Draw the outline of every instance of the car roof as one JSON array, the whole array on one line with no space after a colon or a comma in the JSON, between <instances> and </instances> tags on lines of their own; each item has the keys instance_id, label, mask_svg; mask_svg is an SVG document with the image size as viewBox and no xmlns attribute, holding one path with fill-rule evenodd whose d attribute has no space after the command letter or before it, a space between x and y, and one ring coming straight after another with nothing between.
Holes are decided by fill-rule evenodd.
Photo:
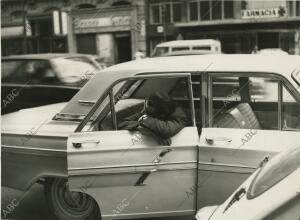
<instances>
[{"instance_id":1,"label":"car roof","mask_svg":"<svg viewBox=\"0 0 300 220\"><path fill-rule=\"evenodd\" d=\"M43 53L41 54L30 54L16 55L12 55L4 57L2 57L2 60L6 60L23 59L35 59L50 60L50 59L62 57L63 58L80 57L88 57L92 56L88 54L70 53Z\"/></svg>"},{"instance_id":2,"label":"car roof","mask_svg":"<svg viewBox=\"0 0 300 220\"><path fill-rule=\"evenodd\" d=\"M217 53L210 50L182 50L180 51L174 51L162 54L161 56L160 54L160 57L173 56L178 56L195 55L204 55Z\"/></svg>"},{"instance_id":3,"label":"car roof","mask_svg":"<svg viewBox=\"0 0 300 220\"><path fill-rule=\"evenodd\" d=\"M200 55L178 56L162 57L148 58L119 64L105 69L96 74L71 100L61 112L60 114L79 115L85 115L90 110L91 106L78 104L80 100L96 101L109 87L115 81L122 78L144 73L181 72L234 72L259 74L263 72L277 73L284 76L296 87L297 87L296 83L291 79L291 74L296 68L300 69L300 56L286 55L262 55L250 54L246 55L238 54L231 55L221 54L213 54L211 55Z\"/></svg>"},{"instance_id":4,"label":"car roof","mask_svg":"<svg viewBox=\"0 0 300 220\"><path fill-rule=\"evenodd\" d=\"M198 40L180 40L164 42L157 45L157 47L164 47L181 46L195 46L213 44L220 43L219 41L211 39L202 39Z\"/></svg>"}]
</instances>

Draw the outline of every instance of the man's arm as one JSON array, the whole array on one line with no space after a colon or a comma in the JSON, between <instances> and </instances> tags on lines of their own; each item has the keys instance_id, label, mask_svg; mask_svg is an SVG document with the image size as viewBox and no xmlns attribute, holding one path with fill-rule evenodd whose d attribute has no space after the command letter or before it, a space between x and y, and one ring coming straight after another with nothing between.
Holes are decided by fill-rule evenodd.
<instances>
[{"instance_id":1,"label":"man's arm","mask_svg":"<svg viewBox=\"0 0 300 220\"><path fill-rule=\"evenodd\" d=\"M141 126L149 129L157 135L163 138L169 138L173 136L179 132L180 130L184 128L186 123L183 120L179 119L173 119L164 121L156 118L148 117L147 118L143 120L140 124Z\"/></svg>"}]
</instances>

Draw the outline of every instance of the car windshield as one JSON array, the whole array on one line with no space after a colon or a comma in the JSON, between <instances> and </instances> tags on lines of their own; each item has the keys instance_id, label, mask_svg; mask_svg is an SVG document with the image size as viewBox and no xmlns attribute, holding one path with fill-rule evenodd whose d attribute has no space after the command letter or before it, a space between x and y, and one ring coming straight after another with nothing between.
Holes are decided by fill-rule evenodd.
<instances>
[{"instance_id":1,"label":"car windshield","mask_svg":"<svg viewBox=\"0 0 300 220\"><path fill-rule=\"evenodd\" d=\"M300 147L296 148L293 148L277 156L269 162L259 171L251 184L248 194L248 196L250 199L255 197L263 193L269 189L280 181L299 168L300 164Z\"/></svg>"},{"instance_id":2,"label":"car windshield","mask_svg":"<svg viewBox=\"0 0 300 220\"><path fill-rule=\"evenodd\" d=\"M152 55L152 57L155 57L160 56L168 52L169 48L170 47L157 47L154 51Z\"/></svg>"},{"instance_id":3,"label":"car windshield","mask_svg":"<svg viewBox=\"0 0 300 220\"><path fill-rule=\"evenodd\" d=\"M52 65L56 72L57 72L58 76L62 82L69 83L76 83L81 81L85 81L92 77L96 72L97 70L95 66L89 63L80 61L81 60L73 60L61 58L56 58L51 60Z\"/></svg>"}]
</instances>

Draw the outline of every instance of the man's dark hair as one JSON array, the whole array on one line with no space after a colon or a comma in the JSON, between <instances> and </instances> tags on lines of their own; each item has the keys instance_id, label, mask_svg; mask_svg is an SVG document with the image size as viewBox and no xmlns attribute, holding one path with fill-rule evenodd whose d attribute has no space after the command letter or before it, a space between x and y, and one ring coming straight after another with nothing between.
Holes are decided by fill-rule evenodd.
<instances>
[{"instance_id":1,"label":"man's dark hair","mask_svg":"<svg viewBox=\"0 0 300 220\"><path fill-rule=\"evenodd\" d=\"M148 105L152 107L154 110L153 115L151 116L161 119L165 119L175 111L175 105L172 98L165 92L156 92L150 96L147 101L148 101Z\"/></svg>"}]
</instances>

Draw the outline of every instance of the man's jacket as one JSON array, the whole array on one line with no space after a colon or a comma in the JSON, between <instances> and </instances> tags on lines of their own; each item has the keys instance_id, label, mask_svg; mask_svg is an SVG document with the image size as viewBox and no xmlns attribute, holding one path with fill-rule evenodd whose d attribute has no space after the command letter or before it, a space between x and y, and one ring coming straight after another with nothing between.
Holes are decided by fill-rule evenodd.
<instances>
[{"instance_id":1,"label":"man's jacket","mask_svg":"<svg viewBox=\"0 0 300 220\"><path fill-rule=\"evenodd\" d=\"M163 120L153 117L148 116L144 119L138 123L138 119L144 114L140 113L139 113L125 119L124 120L123 122L118 125L119 129L133 130L137 128L139 126L149 129L151 131L160 138L167 139L175 135L176 134L188 124L188 119L186 115L183 110L179 107L177 107L173 114L172 114L165 119Z\"/></svg>"}]
</instances>

